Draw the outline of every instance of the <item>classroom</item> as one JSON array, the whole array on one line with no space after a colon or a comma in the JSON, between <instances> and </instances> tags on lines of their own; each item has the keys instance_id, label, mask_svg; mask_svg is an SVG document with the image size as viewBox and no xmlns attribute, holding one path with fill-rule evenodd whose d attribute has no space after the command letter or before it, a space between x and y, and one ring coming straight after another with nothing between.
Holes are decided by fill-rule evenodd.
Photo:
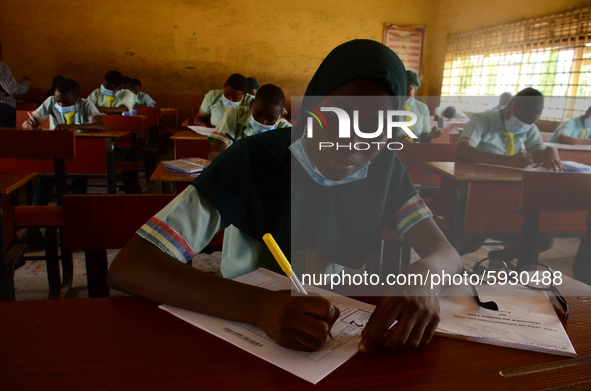
<instances>
[{"instance_id":1,"label":"classroom","mask_svg":"<svg viewBox=\"0 0 591 391\"><path fill-rule=\"evenodd\" d=\"M166 2L4 1L0 5L0 314L0 390L53 389L372 389L591 389L591 20L591 0L510 0L326 1L180 0ZM377 125L399 126L397 135L363 132L358 127Z\"/></svg>"}]
</instances>

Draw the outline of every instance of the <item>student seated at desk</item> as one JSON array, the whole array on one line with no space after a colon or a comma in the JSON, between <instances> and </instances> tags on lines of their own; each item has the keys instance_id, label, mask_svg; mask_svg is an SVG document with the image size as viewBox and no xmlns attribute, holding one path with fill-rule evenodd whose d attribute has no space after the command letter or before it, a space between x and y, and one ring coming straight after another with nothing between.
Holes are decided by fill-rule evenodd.
<instances>
[{"instance_id":1,"label":"student seated at desk","mask_svg":"<svg viewBox=\"0 0 591 391\"><path fill-rule=\"evenodd\" d=\"M258 88L259 90L259 85L258 81L254 78L252 77L248 77L247 80L248 84L248 88L247 93L248 94L252 96L256 96L257 92Z\"/></svg>"},{"instance_id":2,"label":"student seated at desk","mask_svg":"<svg viewBox=\"0 0 591 391\"><path fill-rule=\"evenodd\" d=\"M591 145L591 105L584 114L578 117L566 120L559 125L555 131L550 141L554 143L570 144Z\"/></svg>"},{"instance_id":3,"label":"student seated at desk","mask_svg":"<svg viewBox=\"0 0 591 391\"><path fill-rule=\"evenodd\" d=\"M127 76L123 76L121 87L121 89L130 90L131 90L131 78Z\"/></svg>"},{"instance_id":4,"label":"student seated at desk","mask_svg":"<svg viewBox=\"0 0 591 391\"><path fill-rule=\"evenodd\" d=\"M261 240L264 233L270 232L284 250L291 250L292 262L297 251L313 250L327 261L325 272L339 273L345 265L357 268L362 266L368 254L380 247L381 229L387 227L406 239L422 258L410 265L406 272L424 275L445 272L455 274L461 271L461 259L433 221L431 214L418 195L407 172L394 151L378 146L388 141L386 131L380 134L370 150L319 149L319 143L330 140L337 141L335 132L316 132L308 139L304 133L305 121L300 121L296 128L280 129L244 138L222 153L185 191L141 228L117 256L109 270L108 281L113 288L179 307L258 326L280 345L292 349L312 351L323 345L340 311L322 296L291 296L290 290L272 291L229 280L262 267L277 271L279 267ZM324 102L350 96L381 96L389 109L400 110L407 91L405 69L397 55L384 45L370 40L354 40L338 46L323 61L307 88L303 104L318 109ZM437 292L420 285L397 285L383 298L363 331L360 349L364 352L378 344L388 347L415 347L429 342L437 326L439 309ZM229 243L225 239L221 269L225 278L216 277L185 264L210 241L214 234L230 224L242 231L241 239ZM334 213L337 199L345 209L356 213ZM292 188L292 179L303 185ZM360 226L353 215L367 223ZM235 248L232 254L226 252L227 246ZM389 329L396 319L398 327Z\"/></svg>"},{"instance_id":5,"label":"student seated at desk","mask_svg":"<svg viewBox=\"0 0 591 391\"><path fill-rule=\"evenodd\" d=\"M417 74L413 71L407 70L408 86L407 99L404 106L404 110L413 112L417 117L416 123L412 126L407 127L419 138L418 140L410 138L406 133L403 133L404 136L398 138L407 142L418 142L429 143L432 139L440 137L442 134L442 129L435 127L431 128L430 123L430 118L429 109L426 104L415 99L415 94L421 84L421 82Z\"/></svg>"},{"instance_id":6,"label":"student seated at desk","mask_svg":"<svg viewBox=\"0 0 591 391\"><path fill-rule=\"evenodd\" d=\"M453 106L449 106L445 107L439 107L434 110L434 120L437 121L440 117L447 121L458 120L469 120L468 116L460 110Z\"/></svg>"},{"instance_id":7,"label":"student seated at desk","mask_svg":"<svg viewBox=\"0 0 591 391\"><path fill-rule=\"evenodd\" d=\"M234 142L246 137L275 129L290 127L292 126L287 120L280 118L285 104L285 97L283 91L278 87L272 84L267 84L260 88L256 97L249 107L239 106L231 108L225 113L218 125L208 138L212 146L208 156L208 160L214 160L217 156Z\"/></svg>"},{"instance_id":8,"label":"student seated at desk","mask_svg":"<svg viewBox=\"0 0 591 391\"><path fill-rule=\"evenodd\" d=\"M484 163L519 168L524 168L536 163L541 164L551 171L562 171L562 166L556 150L543 144L539 130L534 123L539 119L544 107L544 97L540 92L532 88L526 88L513 97L504 109L487 111L473 115L467 126L463 129L457 145L456 155L461 161L469 163ZM503 250L489 252L489 256L501 258L508 262L518 257L519 243L507 243ZM477 239L463 241L459 254L469 253L477 250L482 244L483 240ZM552 245L552 240L539 241L536 247L538 253L549 249Z\"/></svg>"},{"instance_id":9,"label":"student seated at desk","mask_svg":"<svg viewBox=\"0 0 591 391\"><path fill-rule=\"evenodd\" d=\"M504 92L499 96L499 100L498 104L490 109L491 110L499 110L505 108L506 106L513 96L510 92Z\"/></svg>"},{"instance_id":10,"label":"student seated at desk","mask_svg":"<svg viewBox=\"0 0 591 391\"><path fill-rule=\"evenodd\" d=\"M110 114L121 114L124 112L131 111L133 108L135 100L135 96L130 90L121 88L123 81L123 75L119 72L113 69L105 74L103 82L100 87L92 92L87 99L93 103L101 113Z\"/></svg>"},{"instance_id":11,"label":"student seated at desk","mask_svg":"<svg viewBox=\"0 0 591 391\"><path fill-rule=\"evenodd\" d=\"M211 90L205 96L198 113L195 118L194 124L201 126L207 126L209 125L213 127L217 126L225 112L232 107L242 105L248 107L253 97L248 98L247 92L248 90L248 82L246 78L240 74L235 73L231 75L226 82L223 90Z\"/></svg>"},{"instance_id":12,"label":"student seated at desk","mask_svg":"<svg viewBox=\"0 0 591 391\"><path fill-rule=\"evenodd\" d=\"M156 102L147 94L141 91L142 85L141 81L138 79L131 79L131 90L135 96L135 101L134 108L137 108L141 106L155 106Z\"/></svg>"},{"instance_id":13,"label":"student seated at desk","mask_svg":"<svg viewBox=\"0 0 591 391\"><path fill-rule=\"evenodd\" d=\"M56 85L54 96L47 98L41 106L31 113L31 117L22 124L22 128L30 130L38 129L45 118L50 117L50 129L66 131L67 130L74 131L78 129L101 131L105 130L101 115L93 103L86 99L80 97L80 87L78 83L63 77ZM39 175L33 201L33 206L48 205L55 183L55 177ZM42 244L42 236L39 229L28 229L22 238L32 247ZM72 180L72 194L86 194L87 188L87 178L75 175Z\"/></svg>"}]
</instances>

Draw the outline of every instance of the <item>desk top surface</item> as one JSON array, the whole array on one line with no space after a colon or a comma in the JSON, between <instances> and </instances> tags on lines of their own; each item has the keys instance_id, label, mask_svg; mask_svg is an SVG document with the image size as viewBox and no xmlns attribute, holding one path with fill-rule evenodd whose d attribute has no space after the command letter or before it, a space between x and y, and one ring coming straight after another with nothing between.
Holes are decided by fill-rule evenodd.
<instances>
[{"instance_id":1,"label":"desk top surface","mask_svg":"<svg viewBox=\"0 0 591 391\"><path fill-rule=\"evenodd\" d=\"M556 143L546 142L545 145L553 147L560 150L578 151L585 152L591 152L591 145L576 145L566 144Z\"/></svg>"},{"instance_id":2,"label":"desk top surface","mask_svg":"<svg viewBox=\"0 0 591 391\"><path fill-rule=\"evenodd\" d=\"M104 138L108 138L112 137L117 138L123 137L131 133L128 131L111 130L101 131L89 131L86 130L82 131L75 131L74 133L76 137Z\"/></svg>"},{"instance_id":3,"label":"desk top surface","mask_svg":"<svg viewBox=\"0 0 591 391\"><path fill-rule=\"evenodd\" d=\"M490 181L513 182L521 182L524 171L505 168L480 165L464 163L444 162L425 162L424 165L429 168L445 177L458 181Z\"/></svg>"},{"instance_id":4,"label":"desk top surface","mask_svg":"<svg viewBox=\"0 0 591 391\"><path fill-rule=\"evenodd\" d=\"M533 374L502 378L499 371L574 359L435 336L429 346L420 349L389 351L377 348L366 354L358 354L315 385L309 383L195 327L159 309L155 303L135 297L111 298L15 302L0 302L0 347L0 382L3 390L60 389L102 390L107 389L232 389L329 390L390 389L395 388L421 390L450 389L507 389L534 390L570 385L581 382L591 382L591 373L586 365L573 366ZM566 327L580 358L591 356L591 300L580 298L568 298L571 314Z\"/></svg>"},{"instance_id":5,"label":"desk top surface","mask_svg":"<svg viewBox=\"0 0 591 391\"><path fill-rule=\"evenodd\" d=\"M37 173L33 172L29 173L0 173L0 194L8 194L12 192L33 178L37 176Z\"/></svg>"},{"instance_id":6,"label":"desk top surface","mask_svg":"<svg viewBox=\"0 0 591 391\"><path fill-rule=\"evenodd\" d=\"M207 137L196 133L196 132L189 130L185 130L183 131L179 131L175 133L171 136L171 139L200 139L207 140Z\"/></svg>"},{"instance_id":7,"label":"desk top surface","mask_svg":"<svg viewBox=\"0 0 591 391\"><path fill-rule=\"evenodd\" d=\"M164 167L163 162L160 162L150 178L150 181L176 182L190 182L194 179L200 175L200 173L196 173L192 174L184 173L180 171L171 169Z\"/></svg>"}]
</instances>

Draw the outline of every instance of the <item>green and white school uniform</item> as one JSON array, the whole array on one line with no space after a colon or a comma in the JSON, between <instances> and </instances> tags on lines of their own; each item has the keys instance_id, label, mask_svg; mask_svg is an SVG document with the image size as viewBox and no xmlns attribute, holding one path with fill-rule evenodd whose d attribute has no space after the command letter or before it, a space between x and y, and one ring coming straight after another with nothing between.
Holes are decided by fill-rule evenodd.
<instances>
[{"instance_id":1,"label":"green and white school uniform","mask_svg":"<svg viewBox=\"0 0 591 391\"><path fill-rule=\"evenodd\" d=\"M156 103L149 95L143 92L139 92L135 97L135 105L143 106L144 105L148 106L155 105Z\"/></svg>"},{"instance_id":2,"label":"green and white school uniform","mask_svg":"<svg viewBox=\"0 0 591 391\"><path fill-rule=\"evenodd\" d=\"M114 97L110 97L102 94L100 88L95 90L86 98L91 101L95 106L106 107L118 107L124 104L128 109L129 112L133 109L135 101L135 94L129 90L125 89L121 89L116 92Z\"/></svg>"},{"instance_id":3,"label":"green and white school uniform","mask_svg":"<svg viewBox=\"0 0 591 391\"><path fill-rule=\"evenodd\" d=\"M200 108L199 113L202 115L210 118L210 122L212 126L217 126L228 109L224 106L222 98L223 96L223 90L210 90L205 96ZM246 94L238 106L250 107L250 104L254 98L252 95Z\"/></svg>"},{"instance_id":4,"label":"green and white school uniform","mask_svg":"<svg viewBox=\"0 0 591 391\"><path fill-rule=\"evenodd\" d=\"M50 128L54 130L58 124L73 124L80 125L92 123L92 118L101 113L92 102L86 99L80 99L75 106L75 111L65 114L60 113L55 107L56 101L52 95L44 101L42 105L35 110L32 114L39 122L43 121L45 118L50 117Z\"/></svg>"},{"instance_id":5,"label":"green and white school uniform","mask_svg":"<svg viewBox=\"0 0 591 391\"><path fill-rule=\"evenodd\" d=\"M586 126L583 116L580 116L575 118L569 119L563 122L558 126L553 135L550 141L556 143L558 143L559 136L562 134L570 137L582 139L591 139L591 126ZM589 119L587 122L591 122Z\"/></svg>"},{"instance_id":6,"label":"green and white school uniform","mask_svg":"<svg viewBox=\"0 0 591 391\"><path fill-rule=\"evenodd\" d=\"M417 120L415 124L408 127L419 139L422 133L430 133L431 129L430 122L430 114L428 106L426 104L415 99L413 99L410 104L406 104L404 107L404 110L413 112L417 116ZM400 131L399 135L401 139L402 138L406 138L410 141L412 141L404 131ZM406 120L409 121L411 117L407 117Z\"/></svg>"}]
</instances>

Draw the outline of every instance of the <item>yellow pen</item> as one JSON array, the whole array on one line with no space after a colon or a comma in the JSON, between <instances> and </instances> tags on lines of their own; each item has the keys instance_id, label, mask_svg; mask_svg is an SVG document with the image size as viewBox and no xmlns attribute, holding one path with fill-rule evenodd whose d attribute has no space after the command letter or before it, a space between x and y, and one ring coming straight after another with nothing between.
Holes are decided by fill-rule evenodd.
<instances>
[{"instance_id":1,"label":"yellow pen","mask_svg":"<svg viewBox=\"0 0 591 391\"><path fill-rule=\"evenodd\" d=\"M270 233L263 234L263 240L267 246L285 274L289 277L296 287L297 291L306 295L308 294L304 287L300 282L295 273L293 273L291 266L289 262L273 237ZM329 331L328 335L333 341L334 339L331 332Z\"/></svg>"}]
</instances>

